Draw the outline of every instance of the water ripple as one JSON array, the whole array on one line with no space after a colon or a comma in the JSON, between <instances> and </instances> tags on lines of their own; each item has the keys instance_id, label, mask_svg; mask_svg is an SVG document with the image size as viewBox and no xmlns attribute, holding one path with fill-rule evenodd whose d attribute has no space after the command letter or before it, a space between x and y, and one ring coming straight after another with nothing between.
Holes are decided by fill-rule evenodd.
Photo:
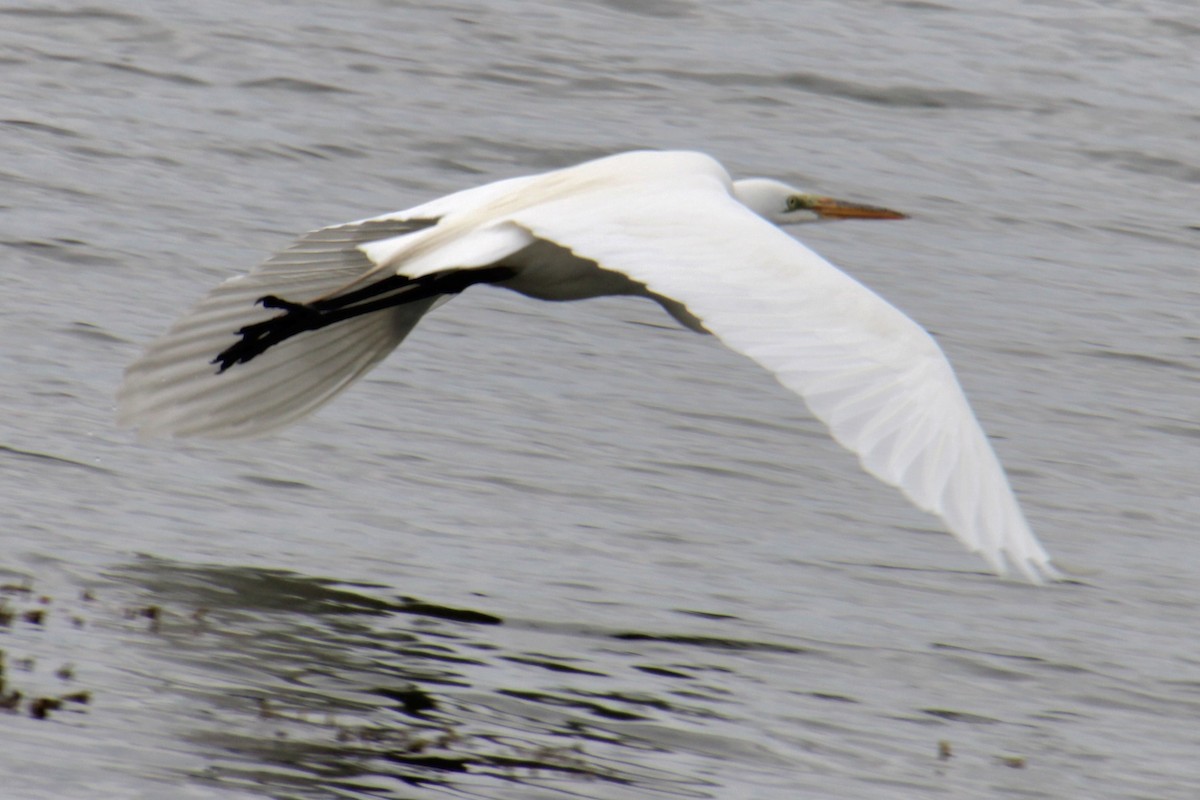
<instances>
[{"instance_id":1,"label":"water ripple","mask_svg":"<svg viewBox=\"0 0 1200 800\"><path fill-rule=\"evenodd\" d=\"M900 85L879 86L830 77L819 73L797 72L770 74L739 72L708 72L673 70L659 70L655 73L674 80L702 83L711 86L781 88L797 89L814 94L876 105L915 108L981 109L997 110L1016 108L1012 101L965 90L932 88Z\"/></svg>"}]
</instances>

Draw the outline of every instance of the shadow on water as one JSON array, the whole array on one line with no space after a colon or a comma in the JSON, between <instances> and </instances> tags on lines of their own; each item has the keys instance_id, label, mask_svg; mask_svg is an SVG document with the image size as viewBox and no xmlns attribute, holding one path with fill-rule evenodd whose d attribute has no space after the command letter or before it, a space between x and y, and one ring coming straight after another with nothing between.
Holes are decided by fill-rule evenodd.
<instances>
[{"instance_id":1,"label":"shadow on water","mask_svg":"<svg viewBox=\"0 0 1200 800\"><path fill-rule=\"evenodd\" d=\"M173 728L210 766L187 779L274 797L425 797L449 794L467 797L710 797L716 786L696 777L699 762L746 746L697 728L720 720L722 656L761 647L778 652L778 645L589 628L582 626L509 622L486 612L387 596L387 587L349 584L282 571L236 567L187 565L147 557L113 576L139 589L163 610L148 659L160 663L168 691L179 692L185 712ZM653 654L667 643L675 657L660 663ZM680 649L696 651L697 659L679 658Z\"/></svg>"}]
</instances>

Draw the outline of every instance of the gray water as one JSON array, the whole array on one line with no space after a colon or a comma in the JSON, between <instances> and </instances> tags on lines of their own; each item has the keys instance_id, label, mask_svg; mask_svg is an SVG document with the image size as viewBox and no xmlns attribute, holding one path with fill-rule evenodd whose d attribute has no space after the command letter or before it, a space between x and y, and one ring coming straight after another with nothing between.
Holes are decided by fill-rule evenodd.
<instances>
[{"instance_id":1,"label":"gray water","mask_svg":"<svg viewBox=\"0 0 1200 800\"><path fill-rule=\"evenodd\" d=\"M13 712L0 715L0 796L7 798L1187 798L1200 797L1200 421L1200 289L1200 15L1193 2L693 2L689 0L482 3L62 0L0 7L0 239L5 290L0 295L0 470L4 677ZM703 149L740 175L771 174L821 191L910 211L907 223L846 223L800 229L804 239L932 329L953 361L1041 539L1075 580L1042 589L993 576L927 518L860 470L768 375L712 340L678 329L655 305L626 298L556 306L476 289L431 316L394 357L317 417L261 443L141 443L112 425L114 388L138 349L221 278L245 270L307 229L397 209L463 187L637 147ZM33 700L68 696L42 720L30 714Z\"/></svg>"}]
</instances>

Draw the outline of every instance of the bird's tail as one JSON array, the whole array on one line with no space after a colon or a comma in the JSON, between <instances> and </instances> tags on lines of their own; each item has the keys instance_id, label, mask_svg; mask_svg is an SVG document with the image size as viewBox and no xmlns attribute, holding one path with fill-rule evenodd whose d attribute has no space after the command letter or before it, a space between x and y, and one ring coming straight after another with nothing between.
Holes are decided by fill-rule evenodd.
<instances>
[{"instance_id":1,"label":"bird's tail","mask_svg":"<svg viewBox=\"0 0 1200 800\"><path fill-rule=\"evenodd\" d=\"M265 321L278 313L257 304L261 297L273 295L302 304L338 291L370 271L374 264L357 248L365 243L412 233L433 224L426 220L376 220L317 230L307 235L247 275L225 281L158 339L128 368L118 395L118 423L139 429L142 436L200 436L230 438L256 436L291 424L329 401L392 351L441 298L421 299L292 336L248 361L221 371L213 359L237 342L240 329Z\"/></svg>"}]
</instances>

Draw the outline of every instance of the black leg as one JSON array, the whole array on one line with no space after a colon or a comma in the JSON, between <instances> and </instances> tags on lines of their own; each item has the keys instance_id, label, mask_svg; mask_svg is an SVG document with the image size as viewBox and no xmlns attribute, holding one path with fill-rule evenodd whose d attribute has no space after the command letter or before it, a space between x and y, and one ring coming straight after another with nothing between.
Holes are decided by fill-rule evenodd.
<instances>
[{"instance_id":1,"label":"black leg","mask_svg":"<svg viewBox=\"0 0 1200 800\"><path fill-rule=\"evenodd\" d=\"M415 279L392 276L345 294L307 303L294 303L270 294L258 300L265 308L282 309L284 313L264 321L243 327L237 331L240 339L213 359L220 374L235 364L248 362L271 347L305 331L317 330L345 320L397 306L446 294L456 294L477 283L493 283L510 278L516 273L509 267L489 267L476 269L441 272Z\"/></svg>"}]
</instances>

